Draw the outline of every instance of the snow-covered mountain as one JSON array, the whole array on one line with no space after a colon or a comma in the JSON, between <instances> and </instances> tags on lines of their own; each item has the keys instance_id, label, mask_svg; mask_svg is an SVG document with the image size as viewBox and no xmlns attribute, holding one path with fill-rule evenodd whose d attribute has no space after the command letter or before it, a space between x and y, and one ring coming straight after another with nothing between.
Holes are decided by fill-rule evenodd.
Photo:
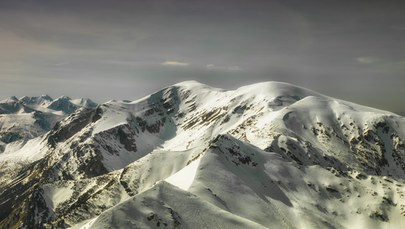
<instances>
[{"instance_id":1,"label":"snow-covered mountain","mask_svg":"<svg viewBox=\"0 0 405 229\"><path fill-rule=\"evenodd\" d=\"M73 112L82 107L87 108L95 108L97 105L89 99L82 99L72 100L65 96L63 96L54 100L49 95L44 95L37 97L29 97L25 96L19 99L14 96L0 101L0 153L4 154L1 156L15 154L15 151L19 149L29 141L36 144L44 134L52 129L57 122L65 118Z\"/></svg>"},{"instance_id":2,"label":"snow-covered mountain","mask_svg":"<svg viewBox=\"0 0 405 229\"><path fill-rule=\"evenodd\" d=\"M35 143L27 142L14 152L0 154L0 224L2 228L61 228L65 227L80 228L354 228L405 228L405 118L391 113L332 98L294 85L275 82L259 83L230 91L214 88L192 81L187 81L163 89L149 96L133 102L111 101L93 108L79 109L58 123ZM46 109L61 107L50 101Z\"/></svg>"}]
</instances>

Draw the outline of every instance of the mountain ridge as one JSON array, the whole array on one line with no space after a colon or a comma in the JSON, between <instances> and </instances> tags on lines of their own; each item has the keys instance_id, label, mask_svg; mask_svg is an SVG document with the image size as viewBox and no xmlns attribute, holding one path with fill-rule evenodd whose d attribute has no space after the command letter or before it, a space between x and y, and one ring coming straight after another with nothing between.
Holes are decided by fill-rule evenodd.
<instances>
[{"instance_id":1,"label":"mountain ridge","mask_svg":"<svg viewBox=\"0 0 405 229\"><path fill-rule=\"evenodd\" d=\"M405 174L405 119L395 114L332 98L294 85L277 82L260 83L228 91L191 81L186 81L163 89L135 101L110 101L92 108L80 108L58 123L38 141L37 147L30 154L40 155L24 161L5 160L0 153L0 172L7 173L14 162L20 166L3 180L0 185L4 191L0 193L0 225L5 228L17 226L32 226L43 228L54 226L98 228L104 226L116 226L182 228L216 224L223 228L235 227L235 221L249 228L264 227L305 228L348 228L353 225L373 228L405 226L404 186ZM197 219L183 207L192 203L189 212L197 212L200 207L208 212ZM221 216L216 222L211 219L217 212ZM18 199L10 199L11 193L18 193ZM125 216L120 213L123 209L130 211ZM36 209L32 215L27 209ZM182 199L175 195L188 197Z\"/></svg>"}]
</instances>

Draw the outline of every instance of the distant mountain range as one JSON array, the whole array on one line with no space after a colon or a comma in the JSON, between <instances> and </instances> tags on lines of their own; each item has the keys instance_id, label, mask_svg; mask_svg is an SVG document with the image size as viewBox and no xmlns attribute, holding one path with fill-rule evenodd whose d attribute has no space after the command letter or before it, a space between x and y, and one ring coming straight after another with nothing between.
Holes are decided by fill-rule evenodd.
<instances>
[{"instance_id":1,"label":"distant mountain range","mask_svg":"<svg viewBox=\"0 0 405 229\"><path fill-rule=\"evenodd\" d=\"M16 142L16 144L9 145L10 151L15 151L15 145L21 146L27 141L43 135L54 127L57 122L65 118L70 114L80 108L93 108L98 105L89 99L77 99L73 100L68 97L64 96L54 99L47 95L43 95L38 97L29 97L25 96L19 99L14 96L0 101L0 153L4 151L7 145L10 143Z\"/></svg>"},{"instance_id":2,"label":"distant mountain range","mask_svg":"<svg viewBox=\"0 0 405 229\"><path fill-rule=\"evenodd\" d=\"M260 228L405 228L405 118L392 113L336 99L290 84L275 82L258 83L229 91L211 87L194 81L186 81L163 89L136 101L112 101L98 105L87 99L73 100L65 96L54 100L48 96L12 98L0 102L0 228Z\"/></svg>"}]
</instances>

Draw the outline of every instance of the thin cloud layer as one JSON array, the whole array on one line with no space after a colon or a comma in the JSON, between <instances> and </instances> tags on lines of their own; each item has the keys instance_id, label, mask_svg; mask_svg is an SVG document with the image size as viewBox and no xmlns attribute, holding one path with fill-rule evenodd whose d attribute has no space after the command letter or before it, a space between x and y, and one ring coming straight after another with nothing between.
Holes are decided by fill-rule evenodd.
<instances>
[{"instance_id":1,"label":"thin cloud layer","mask_svg":"<svg viewBox=\"0 0 405 229\"><path fill-rule=\"evenodd\" d=\"M161 65L166 66L178 66L182 67L189 66L190 64L186 62L174 61L165 61L161 63Z\"/></svg>"},{"instance_id":2,"label":"thin cloud layer","mask_svg":"<svg viewBox=\"0 0 405 229\"><path fill-rule=\"evenodd\" d=\"M375 57L357 57L356 60L357 61L360 63L365 64L371 64L379 62L379 59Z\"/></svg>"}]
</instances>

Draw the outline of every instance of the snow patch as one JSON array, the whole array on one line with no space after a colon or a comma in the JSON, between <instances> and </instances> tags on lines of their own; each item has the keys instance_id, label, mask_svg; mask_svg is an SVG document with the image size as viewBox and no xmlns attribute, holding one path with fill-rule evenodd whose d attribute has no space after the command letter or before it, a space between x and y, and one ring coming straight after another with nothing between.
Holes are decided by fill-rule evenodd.
<instances>
[{"instance_id":1,"label":"snow patch","mask_svg":"<svg viewBox=\"0 0 405 229\"><path fill-rule=\"evenodd\" d=\"M47 150L43 150L44 146L45 145L41 143L42 139L41 137L37 137L25 143L24 141L20 141L11 143L6 145L5 148L4 152L0 154L0 162L3 161L12 161L16 162L21 161L34 161L38 160L43 157Z\"/></svg>"},{"instance_id":2,"label":"snow patch","mask_svg":"<svg viewBox=\"0 0 405 229\"><path fill-rule=\"evenodd\" d=\"M195 176L197 172L198 166L201 160L201 155L200 157L193 161L188 165L176 173L169 177L165 179L165 181L175 186L187 191L193 183Z\"/></svg>"},{"instance_id":3,"label":"snow patch","mask_svg":"<svg viewBox=\"0 0 405 229\"><path fill-rule=\"evenodd\" d=\"M68 200L72 197L73 191L73 187L74 183L67 183L69 184L65 187L58 187L54 185L44 185L43 187L45 199L47 203L48 207L52 208L50 209L55 209L58 205Z\"/></svg>"}]
</instances>

